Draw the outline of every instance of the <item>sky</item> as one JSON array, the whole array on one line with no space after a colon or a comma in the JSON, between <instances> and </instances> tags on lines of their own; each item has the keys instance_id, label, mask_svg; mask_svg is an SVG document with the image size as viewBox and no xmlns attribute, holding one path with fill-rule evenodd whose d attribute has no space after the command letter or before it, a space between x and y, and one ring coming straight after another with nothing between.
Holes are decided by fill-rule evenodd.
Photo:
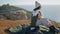
<instances>
[{"instance_id":1,"label":"sky","mask_svg":"<svg viewBox=\"0 0 60 34\"><path fill-rule=\"evenodd\" d=\"M37 2L41 3L41 5L60 5L60 0L0 0L0 5L6 4L15 5L34 5L35 1L39 1Z\"/></svg>"}]
</instances>

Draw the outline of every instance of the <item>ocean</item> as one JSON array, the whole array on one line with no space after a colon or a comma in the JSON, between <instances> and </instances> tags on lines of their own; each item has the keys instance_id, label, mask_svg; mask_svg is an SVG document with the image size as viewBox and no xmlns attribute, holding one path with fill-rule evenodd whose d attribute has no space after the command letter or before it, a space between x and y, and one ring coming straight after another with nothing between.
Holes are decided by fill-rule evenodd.
<instances>
[{"instance_id":1,"label":"ocean","mask_svg":"<svg viewBox=\"0 0 60 34\"><path fill-rule=\"evenodd\" d=\"M41 10L41 12L44 18L47 18L57 22L60 22L60 5L42 5ZM35 7L34 5L17 5L17 7L19 7L23 8L32 12Z\"/></svg>"}]
</instances>

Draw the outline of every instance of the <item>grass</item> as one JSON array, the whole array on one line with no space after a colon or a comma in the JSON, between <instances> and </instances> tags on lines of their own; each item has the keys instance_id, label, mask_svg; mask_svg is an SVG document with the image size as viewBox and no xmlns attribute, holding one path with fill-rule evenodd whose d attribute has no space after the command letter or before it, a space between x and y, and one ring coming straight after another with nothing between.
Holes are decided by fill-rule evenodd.
<instances>
[{"instance_id":1,"label":"grass","mask_svg":"<svg viewBox=\"0 0 60 34\"><path fill-rule=\"evenodd\" d=\"M13 27L19 25L31 23L31 20L15 20L17 21L9 20L0 20L0 34L6 34L6 32L4 30L10 27ZM59 26L60 28L60 24L56 24L58 23L52 21L52 25L53 24L58 27ZM58 33L59 34L60 34L60 32Z\"/></svg>"},{"instance_id":2,"label":"grass","mask_svg":"<svg viewBox=\"0 0 60 34\"><path fill-rule=\"evenodd\" d=\"M6 34L6 32L4 32L4 30L10 27L13 27L19 25L26 24L30 22L30 20L19 20L15 21L7 20L0 20L0 34Z\"/></svg>"}]
</instances>

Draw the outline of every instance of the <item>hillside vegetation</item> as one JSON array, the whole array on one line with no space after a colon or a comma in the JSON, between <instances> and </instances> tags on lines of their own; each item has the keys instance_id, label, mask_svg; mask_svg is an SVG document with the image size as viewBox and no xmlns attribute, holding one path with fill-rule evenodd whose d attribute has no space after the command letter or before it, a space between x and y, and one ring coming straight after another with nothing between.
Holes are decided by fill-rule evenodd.
<instances>
[{"instance_id":1,"label":"hillside vegetation","mask_svg":"<svg viewBox=\"0 0 60 34\"><path fill-rule=\"evenodd\" d=\"M31 16L31 12L27 10L22 8L16 7L16 6L11 6L11 5L7 4L0 6L0 18L6 19L6 16L5 15L8 13L9 14L12 16L12 15L15 15L15 12L23 12L23 11L26 12L26 16L28 17L29 20ZM12 13L13 13L13 14ZM11 14L12 14L12 15ZM19 16L20 16L20 15ZM17 17L18 17L18 16Z\"/></svg>"},{"instance_id":2,"label":"hillside vegetation","mask_svg":"<svg viewBox=\"0 0 60 34\"><path fill-rule=\"evenodd\" d=\"M18 26L19 25L31 23L31 20L18 20L14 21L8 20L0 20L0 34L6 34L6 32L4 30L10 27ZM58 23L54 21L51 22L51 23L58 27L60 27L60 23ZM58 33L60 34L60 32Z\"/></svg>"}]
</instances>

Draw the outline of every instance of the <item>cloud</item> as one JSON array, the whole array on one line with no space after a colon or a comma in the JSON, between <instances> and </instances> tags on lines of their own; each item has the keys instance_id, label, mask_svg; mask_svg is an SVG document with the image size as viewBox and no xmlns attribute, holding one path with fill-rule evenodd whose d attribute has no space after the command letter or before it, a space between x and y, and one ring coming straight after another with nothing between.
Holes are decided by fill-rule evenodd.
<instances>
[{"instance_id":1,"label":"cloud","mask_svg":"<svg viewBox=\"0 0 60 34\"><path fill-rule=\"evenodd\" d=\"M39 0L42 5L60 5L60 0Z\"/></svg>"}]
</instances>

